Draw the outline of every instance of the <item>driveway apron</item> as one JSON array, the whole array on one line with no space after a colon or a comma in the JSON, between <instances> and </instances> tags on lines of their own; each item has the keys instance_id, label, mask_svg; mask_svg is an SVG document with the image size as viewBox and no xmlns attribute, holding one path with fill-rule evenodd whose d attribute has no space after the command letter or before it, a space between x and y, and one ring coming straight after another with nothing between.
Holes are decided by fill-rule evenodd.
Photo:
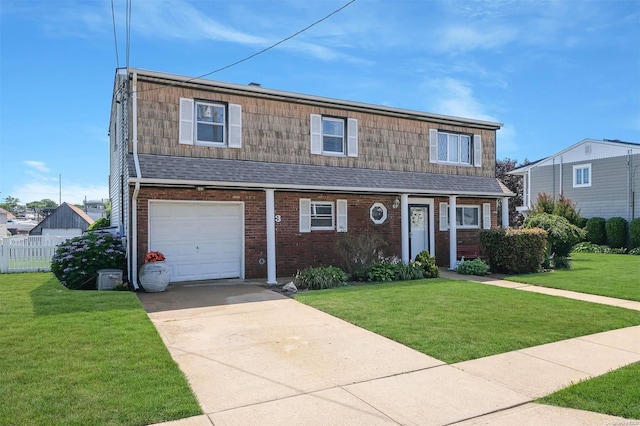
<instances>
[{"instance_id":1,"label":"driveway apron","mask_svg":"<svg viewBox=\"0 0 640 426\"><path fill-rule=\"evenodd\" d=\"M214 425L235 424L249 425L284 424L353 424L382 425L409 424L446 424L520 405L531 399L505 387L447 365L443 362L264 288L239 282L234 284L190 283L170 286L164 293L139 293L140 299L173 357L185 374L207 417Z\"/></svg>"}]
</instances>

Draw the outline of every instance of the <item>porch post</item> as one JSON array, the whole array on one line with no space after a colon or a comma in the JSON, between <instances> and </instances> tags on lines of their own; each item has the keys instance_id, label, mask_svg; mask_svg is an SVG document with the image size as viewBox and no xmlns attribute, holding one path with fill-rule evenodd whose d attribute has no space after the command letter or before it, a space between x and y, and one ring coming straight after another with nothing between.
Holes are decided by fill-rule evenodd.
<instances>
[{"instance_id":1,"label":"porch post","mask_svg":"<svg viewBox=\"0 0 640 426\"><path fill-rule=\"evenodd\" d=\"M409 229L408 194L401 194L401 249L402 259L403 263L407 264L410 260L409 237Z\"/></svg>"},{"instance_id":2,"label":"porch post","mask_svg":"<svg viewBox=\"0 0 640 426\"><path fill-rule=\"evenodd\" d=\"M456 195L449 196L449 229L450 251L450 262L449 269L453 269L456 267L457 259L457 239L456 216Z\"/></svg>"},{"instance_id":3,"label":"porch post","mask_svg":"<svg viewBox=\"0 0 640 426\"><path fill-rule=\"evenodd\" d=\"M276 254L275 221L275 216L274 207L275 203L274 198L275 189L265 189L266 197L266 228L267 250L267 284L277 284L276 275Z\"/></svg>"},{"instance_id":4,"label":"porch post","mask_svg":"<svg viewBox=\"0 0 640 426\"><path fill-rule=\"evenodd\" d=\"M509 197L503 197L502 200L502 228L506 229L507 228L509 227Z\"/></svg>"}]
</instances>

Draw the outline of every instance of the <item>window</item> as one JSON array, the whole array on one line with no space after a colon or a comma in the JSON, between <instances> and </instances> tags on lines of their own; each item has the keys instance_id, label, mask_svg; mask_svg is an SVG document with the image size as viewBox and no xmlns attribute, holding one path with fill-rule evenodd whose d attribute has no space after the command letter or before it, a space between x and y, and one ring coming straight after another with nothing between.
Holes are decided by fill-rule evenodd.
<instances>
[{"instance_id":1,"label":"window","mask_svg":"<svg viewBox=\"0 0 640 426\"><path fill-rule=\"evenodd\" d=\"M591 164L583 164L581 165L577 165L573 166L573 187L591 187Z\"/></svg>"},{"instance_id":2,"label":"window","mask_svg":"<svg viewBox=\"0 0 640 426\"><path fill-rule=\"evenodd\" d=\"M387 210L385 205L381 203L377 202L371 206L370 211L370 218L374 224L382 224L386 221L387 217Z\"/></svg>"},{"instance_id":3,"label":"window","mask_svg":"<svg viewBox=\"0 0 640 426\"><path fill-rule=\"evenodd\" d=\"M330 230L334 229L334 219L333 210L334 206L333 203L321 202L315 202L311 201L311 230Z\"/></svg>"},{"instance_id":4,"label":"window","mask_svg":"<svg viewBox=\"0 0 640 426\"><path fill-rule=\"evenodd\" d=\"M480 228L481 224L480 206L457 205L456 208L456 229L469 229ZM440 203L440 230L445 231L449 229L449 224L450 220L449 215L449 205L446 203ZM490 204L486 203L483 206L483 219L485 228L490 228L491 222Z\"/></svg>"},{"instance_id":5,"label":"window","mask_svg":"<svg viewBox=\"0 0 640 426\"><path fill-rule=\"evenodd\" d=\"M212 143L223 144L225 141L225 105L219 104L195 101L196 115L196 136L195 141L198 143Z\"/></svg>"},{"instance_id":6,"label":"window","mask_svg":"<svg viewBox=\"0 0 640 426\"><path fill-rule=\"evenodd\" d=\"M430 128L429 132L430 158L430 162L435 163L443 163L457 165L464 165L480 167L482 162L482 144L480 135L475 135L459 133L445 132Z\"/></svg>"},{"instance_id":7,"label":"window","mask_svg":"<svg viewBox=\"0 0 640 426\"><path fill-rule=\"evenodd\" d=\"M331 116L325 116L317 114L311 114L310 119L311 147L311 154L358 157L358 128L357 119Z\"/></svg>"},{"instance_id":8,"label":"window","mask_svg":"<svg viewBox=\"0 0 640 426\"><path fill-rule=\"evenodd\" d=\"M242 109L240 105L209 101L180 98L179 144L210 146L225 146L231 148L241 148Z\"/></svg>"},{"instance_id":9,"label":"window","mask_svg":"<svg viewBox=\"0 0 640 426\"><path fill-rule=\"evenodd\" d=\"M336 200L336 202L326 201L313 201L310 199L299 199L300 212L299 232L306 233L313 231L328 230L337 230L337 232L347 232L347 200ZM336 208L334 216L334 204Z\"/></svg>"}]
</instances>

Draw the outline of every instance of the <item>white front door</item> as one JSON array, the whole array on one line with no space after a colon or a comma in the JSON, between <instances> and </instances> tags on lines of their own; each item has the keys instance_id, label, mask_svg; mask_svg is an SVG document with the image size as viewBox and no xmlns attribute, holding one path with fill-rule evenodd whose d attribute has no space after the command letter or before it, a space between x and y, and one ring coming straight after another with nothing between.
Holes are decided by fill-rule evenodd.
<instances>
[{"instance_id":1,"label":"white front door","mask_svg":"<svg viewBox=\"0 0 640 426\"><path fill-rule=\"evenodd\" d=\"M409 227L410 249L410 259L414 260L417 254L424 250L428 250L431 253L429 230L430 229L429 218L429 205L409 205Z\"/></svg>"},{"instance_id":2,"label":"white front door","mask_svg":"<svg viewBox=\"0 0 640 426\"><path fill-rule=\"evenodd\" d=\"M171 268L171 282L197 280L243 277L243 255L244 251L243 224L243 204L227 202L179 202L151 201L149 205L149 251L160 251L165 255L167 264Z\"/></svg>"}]
</instances>

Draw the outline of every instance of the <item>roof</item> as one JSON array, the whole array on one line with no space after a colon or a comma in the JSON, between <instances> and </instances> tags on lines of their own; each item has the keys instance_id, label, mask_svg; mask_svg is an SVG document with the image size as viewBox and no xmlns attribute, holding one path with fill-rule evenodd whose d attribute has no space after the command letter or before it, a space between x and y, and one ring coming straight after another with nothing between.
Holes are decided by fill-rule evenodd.
<instances>
[{"instance_id":1,"label":"roof","mask_svg":"<svg viewBox=\"0 0 640 426\"><path fill-rule=\"evenodd\" d=\"M84 212L84 211L74 205L64 202L59 206L48 216L35 226L31 231L31 235L37 235L41 233L43 228L79 228L85 231L87 227L95 221Z\"/></svg>"},{"instance_id":2,"label":"roof","mask_svg":"<svg viewBox=\"0 0 640 426\"><path fill-rule=\"evenodd\" d=\"M523 174L534 167L545 166L553 164L555 159L566 155L570 153L574 153L573 158L566 159L565 162L572 162L576 157L580 157L579 162L586 158L582 153L577 150L580 146L588 144L593 145L598 145L602 147L600 154L595 154L592 158L599 158L614 157L627 154L629 150L634 151L634 154L640 154L640 143L606 139L602 140L592 139L586 138L550 156L540 159L508 172L508 174ZM591 153L591 147L589 152Z\"/></svg>"},{"instance_id":3,"label":"roof","mask_svg":"<svg viewBox=\"0 0 640 426\"><path fill-rule=\"evenodd\" d=\"M130 181L153 185L183 185L244 188L315 191L398 193L456 195L500 197L514 195L495 178L441 174L352 168L221 159L167 156L144 154L138 155L141 177L136 179L134 172L133 155L129 154L129 169L132 174Z\"/></svg>"},{"instance_id":4,"label":"roof","mask_svg":"<svg viewBox=\"0 0 640 426\"><path fill-rule=\"evenodd\" d=\"M8 214L10 213L6 210L2 208L0 208L0 214Z\"/></svg>"},{"instance_id":5,"label":"roof","mask_svg":"<svg viewBox=\"0 0 640 426\"><path fill-rule=\"evenodd\" d=\"M503 123L437 114L373 104L317 96L269 89L254 85L244 85L178 75L134 68L116 70L118 74L135 73L139 81L143 77L176 82L172 85L183 85L187 87L199 86L212 87L219 89L225 89L251 96L264 96L297 102L304 101L312 103L321 103L327 106L333 107L357 109L397 115L397 114L457 125L473 125L477 127L496 130L502 127Z\"/></svg>"}]
</instances>

